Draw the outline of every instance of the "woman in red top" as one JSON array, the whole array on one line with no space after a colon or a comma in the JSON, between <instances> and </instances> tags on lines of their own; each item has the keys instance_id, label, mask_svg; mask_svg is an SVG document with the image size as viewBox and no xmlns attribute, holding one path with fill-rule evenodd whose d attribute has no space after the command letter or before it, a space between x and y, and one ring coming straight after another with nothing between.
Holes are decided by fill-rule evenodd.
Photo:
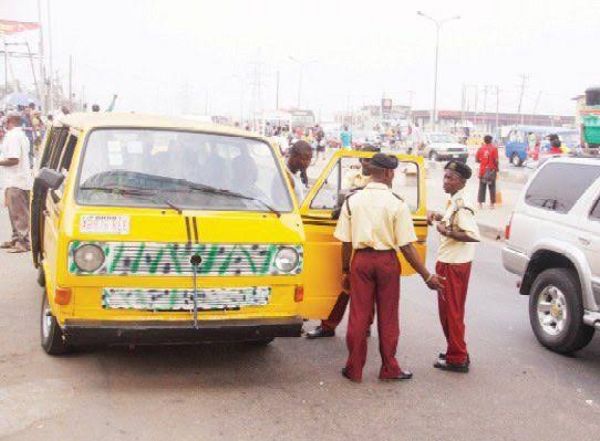
<instances>
[{"instance_id":1,"label":"woman in red top","mask_svg":"<svg viewBox=\"0 0 600 441\"><path fill-rule=\"evenodd\" d=\"M480 181L479 185L478 198L479 208L481 209L486 199L486 191L489 186L490 198L490 207L494 209L496 198L496 180L499 169L498 148L492 144L493 137L487 134L484 138L484 143L478 150L476 154L476 162L480 164L479 173L479 177Z\"/></svg>"}]
</instances>

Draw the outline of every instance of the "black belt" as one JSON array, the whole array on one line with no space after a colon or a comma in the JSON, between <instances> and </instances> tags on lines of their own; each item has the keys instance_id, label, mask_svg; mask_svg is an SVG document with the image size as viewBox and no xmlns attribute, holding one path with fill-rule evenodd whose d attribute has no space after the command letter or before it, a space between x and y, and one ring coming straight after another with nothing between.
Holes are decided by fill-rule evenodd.
<instances>
[{"instance_id":1,"label":"black belt","mask_svg":"<svg viewBox=\"0 0 600 441\"><path fill-rule=\"evenodd\" d=\"M373 248L367 247L368 248L357 249L353 251L358 252L363 252L367 251L368 252L385 253L396 252L396 251L392 249L382 250L378 250Z\"/></svg>"}]
</instances>

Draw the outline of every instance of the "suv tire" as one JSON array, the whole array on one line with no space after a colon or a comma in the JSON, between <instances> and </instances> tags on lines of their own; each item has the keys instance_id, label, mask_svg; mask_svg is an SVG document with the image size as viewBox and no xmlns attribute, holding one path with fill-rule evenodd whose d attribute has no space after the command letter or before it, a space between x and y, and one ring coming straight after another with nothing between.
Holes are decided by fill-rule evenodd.
<instances>
[{"instance_id":1,"label":"suv tire","mask_svg":"<svg viewBox=\"0 0 600 441\"><path fill-rule=\"evenodd\" d=\"M511 157L511 163L515 166L517 167L521 167L523 163L523 161L519 156L517 153L513 153Z\"/></svg>"},{"instance_id":2,"label":"suv tire","mask_svg":"<svg viewBox=\"0 0 600 441\"><path fill-rule=\"evenodd\" d=\"M529 303L529 312L530 322L535 335L542 345L555 352L564 354L576 351L587 345L593 337L594 328L583 324L583 308L580 284L574 271L563 268L552 268L541 272L536 278L530 290Z\"/></svg>"},{"instance_id":3,"label":"suv tire","mask_svg":"<svg viewBox=\"0 0 600 441\"><path fill-rule=\"evenodd\" d=\"M429 154L429 159L435 162L439 161L438 154L436 151L432 150Z\"/></svg>"}]
</instances>

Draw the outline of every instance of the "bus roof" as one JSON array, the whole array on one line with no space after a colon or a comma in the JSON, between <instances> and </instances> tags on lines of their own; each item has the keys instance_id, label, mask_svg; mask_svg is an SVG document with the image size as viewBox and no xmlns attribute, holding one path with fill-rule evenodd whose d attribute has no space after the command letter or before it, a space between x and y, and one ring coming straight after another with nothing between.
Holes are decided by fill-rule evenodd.
<instances>
[{"instance_id":1,"label":"bus roof","mask_svg":"<svg viewBox=\"0 0 600 441\"><path fill-rule=\"evenodd\" d=\"M197 121L180 117L172 117L159 115L130 113L96 112L89 113L75 113L58 117L54 124L57 125L71 127L81 130L86 130L94 128L141 128L172 129L203 132L225 135L255 138L263 138L258 134L246 131L237 128L211 123Z\"/></svg>"}]
</instances>

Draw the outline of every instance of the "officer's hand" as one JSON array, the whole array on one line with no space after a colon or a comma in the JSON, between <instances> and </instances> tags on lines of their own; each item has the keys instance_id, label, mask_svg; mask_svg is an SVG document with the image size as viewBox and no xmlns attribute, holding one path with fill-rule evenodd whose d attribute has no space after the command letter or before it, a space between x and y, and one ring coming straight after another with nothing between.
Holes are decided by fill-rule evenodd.
<instances>
[{"instance_id":1,"label":"officer's hand","mask_svg":"<svg viewBox=\"0 0 600 441\"><path fill-rule=\"evenodd\" d=\"M444 290L444 283L446 279L446 278L436 274L432 276L432 277L427 284L427 285L431 290L442 291Z\"/></svg>"},{"instance_id":2,"label":"officer's hand","mask_svg":"<svg viewBox=\"0 0 600 441\"><path fill-rule=\"evenodd\" d=\"M342 289L345 293L349 294L351 289L350 276L349 274L343 274L342 277Z\"/></svg>"},{"instance_id":3,"label":"officer's hand","mask_svg":"<svg viewBox=\"0 0 600 441\"><path fill-rule=\"evenodd\" d=\"M442 235L444 235L444 236L448 234L448 232L445 224L441 222L438 222L436 226L437 231Z\"/></svg>"},{"instance_id":4,"label":"officer's hand","mask_svg":"<svg viewBox=\"0 0 600 441\"><path fill-rule=\"evenodd\" d=\"M427 213L427 222L429 226L433 225L433 222L436 221L441 221L442 217L439 213L432 211Z\"/></svg>"}]
</instances>

